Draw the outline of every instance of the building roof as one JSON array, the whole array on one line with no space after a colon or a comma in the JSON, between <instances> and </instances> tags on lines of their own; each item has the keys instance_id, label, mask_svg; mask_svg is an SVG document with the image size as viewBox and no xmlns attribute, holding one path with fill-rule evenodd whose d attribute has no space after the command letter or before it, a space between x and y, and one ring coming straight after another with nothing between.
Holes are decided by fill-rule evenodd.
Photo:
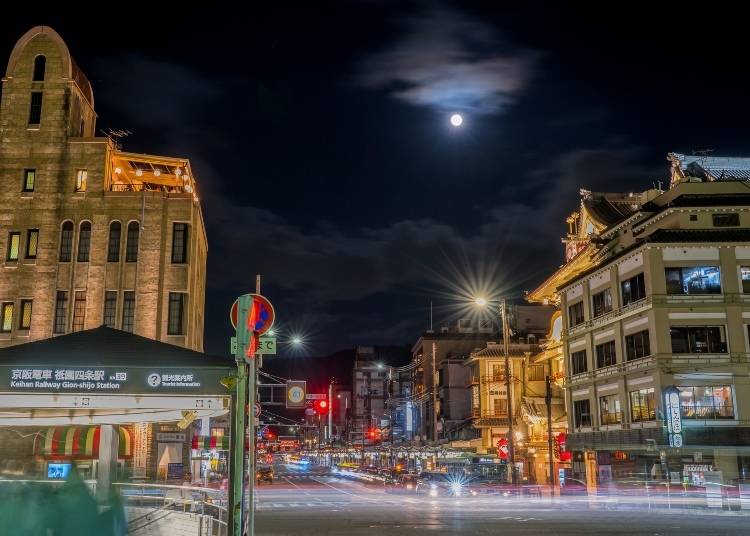
<instances>
[{"instance_id":1,"label":"building roof","mask_svg":"<svg viewBox=\"0 0 750 536\"><path fill-rule=\"evenodd\" d=\"M504 358L503 345L495 343L495 344L490 343L486 348L472 352L469 358ZM511 343L509 346L509 357L525 357L527 352L528 353L534 354L540 351L540 346L537 344L525 344Z\"/></svg>"},{"instance_id":2,"label":"building roof","mask_svg":"<svg viewBox=\"0 0 750 536\"><path fill-rule=\"evenodd\" d=\"M640 207L640 199L637 194L623 193L615 193L585 192L582 198L582 204L592 218L604 227L608 227L621 221L636 212Z\"/></svg>"},{"instance_id":3,"label":"building roof","mask_svg":"<svg viewBox=\"0 0 750 536\"><path fill-rule=\"evenodd\" d=\"M699 242L746 242L750 241L750 229L734 228L736 229L661 229L656 231L646 239L648 242L663 243L667 243L688 242L692 243Z\"/></svg>"},{"instance_id":4,"label":"building roof","mask_svg":"<svg viewBox=\"0 0 750 536\"><path fill-rule=\"evenodd\" d=\"M185 366L214 368L219 367L234 368L235 364L231 358L206 354L115 329L102 326L101 327L0 349L0 364L90 366L94 364L104 366L137 366L181 367Z\"/></svg>"},{"instance_id":5,"label":"building roof","mask_svg":"<svg viewBox=\"0 0 750 536\"><path fill-rule=\"evenodd\" d=\"M721 157L697 155L687 155L679 153L669 153L668 158L672 161L673 167L677 167L683 177L696 177L706 181L729 180L735 180L737 179L746 180L750 179L750 158L734 157Z\"/></svg>"}]
</instances>

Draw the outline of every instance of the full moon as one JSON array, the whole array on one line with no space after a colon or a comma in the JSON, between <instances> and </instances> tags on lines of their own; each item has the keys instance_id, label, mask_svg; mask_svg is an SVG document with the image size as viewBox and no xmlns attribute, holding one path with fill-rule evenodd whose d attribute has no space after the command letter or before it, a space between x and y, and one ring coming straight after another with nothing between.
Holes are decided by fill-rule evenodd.
<instances>
[{"instance_id":1,"label":"full moon","mask_svg":"<svg viewBox=\"0 0 750 536\"><path fill-rule=\"evenodd\" d=\"M461 114L456 113L452 115L451 114L450 120L451 124L455 127L457 127L461 126L463 122L463 118Z\"/></svg>"}]
</instances>

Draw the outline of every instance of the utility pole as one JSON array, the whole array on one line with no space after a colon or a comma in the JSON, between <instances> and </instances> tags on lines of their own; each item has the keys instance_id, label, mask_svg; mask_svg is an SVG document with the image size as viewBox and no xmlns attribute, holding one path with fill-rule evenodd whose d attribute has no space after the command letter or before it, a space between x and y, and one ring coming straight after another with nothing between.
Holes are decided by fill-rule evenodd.
<instances>
[{"instance_id":1,"label":"utility pole","mask_svg":"<svg viewBox=\"0 0 750 536\"><path fill-rule=\"evenodd\" d=\"M549 472L550 476L549 480L551 496L553 493L555 481L554 468L553 438L552 423L552 415L551 406L552 402L551 385L551 379L548 374L546 377L546 393L545 400L547 411L548 446Z\"/></svg>"},{"instance_id":2,"label":"utility pole","mask_svg":"<svg viewBox=\"0 0 750 536\"><path fill-rule=\"evenodd\" d=\"M504 298L502 301L501 317L503 336L503 349L505 365L505 376L506 392L508 411L508 436L509 458L511 469L511 478L512 484L517 484L517 479L515 461L514 432L513 421L513 404L511 392L511 371L509 353L509 330L507 314L507 302Z\"/></svg>"},{"instance_id":3,"label":"utility pole","mask_svg":"<svg viewBox=\"0 0 750 536\"><path fill-rule=\"evenodd\" d=\"M332 444L333 443L332 438L333 410L334 406L333 397L333 386L335 379L331 378L329 385L328 394L328 427L327 431L326 436L327 441Z\"/></svg>"}]
</instances>

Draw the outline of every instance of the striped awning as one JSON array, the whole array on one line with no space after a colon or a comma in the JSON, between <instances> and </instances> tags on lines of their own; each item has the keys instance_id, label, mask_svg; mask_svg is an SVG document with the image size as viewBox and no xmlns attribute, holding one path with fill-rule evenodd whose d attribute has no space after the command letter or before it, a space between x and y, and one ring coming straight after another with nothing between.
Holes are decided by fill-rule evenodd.
<instances>
[{"instance_id":1,"label":"striped awning","mask_svg":"<svg viewBox=\"0 0 750 536\"><path fill-rule=\"evenodd\" d=\"M100 426L72 426L70 427L52 427L38 435L35 444L35 454L50 459L94 459L99 457ZM131 429L125 426L118 426L119 439L118 458L123 459L131 458L133 454L133 433Z\"/></svg>"},{"instance_id":2,"label":"striped awning","mask_svg":"<svg viewBox=\"0 0 750 536\"><path fill-rule=\"evenodd\" d=\"M198 435L192 437L192 449L199 450L197 449L210 450L229 450L229 436L196 436Z\"/></svg>"}]
</instances>

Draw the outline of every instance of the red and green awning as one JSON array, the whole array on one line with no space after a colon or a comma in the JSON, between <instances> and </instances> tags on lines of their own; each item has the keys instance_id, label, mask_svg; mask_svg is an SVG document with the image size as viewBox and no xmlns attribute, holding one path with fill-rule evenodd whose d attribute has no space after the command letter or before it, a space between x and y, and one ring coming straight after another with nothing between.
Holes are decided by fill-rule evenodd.
<instances>
[{"instance_id":1,"label":"red and green awning","mask_svg":"<svg viewBox=\"0 0 750 536\"><path fill-rule=\"evenodd\" d=\"M41 433L35 441L35 454L50 459L94 459L99 457L100 426L72 426L70 427L52 427ZM131 458L133 454L133 434L130 428L123 426L118 426L119 440L118 459L125 459Z\"/></svg>"},{"instance_id":2,"label":"red and green awning","mask_svg":"<svg viewBox=\"0 0 750 536\"><path fill-rule=\"evenodd\" d=\"M199 450L197 449L208 450L229 450L229 436L196 436L198 435L192 437L192 449Z\"/></svg>"}]
</instances>

